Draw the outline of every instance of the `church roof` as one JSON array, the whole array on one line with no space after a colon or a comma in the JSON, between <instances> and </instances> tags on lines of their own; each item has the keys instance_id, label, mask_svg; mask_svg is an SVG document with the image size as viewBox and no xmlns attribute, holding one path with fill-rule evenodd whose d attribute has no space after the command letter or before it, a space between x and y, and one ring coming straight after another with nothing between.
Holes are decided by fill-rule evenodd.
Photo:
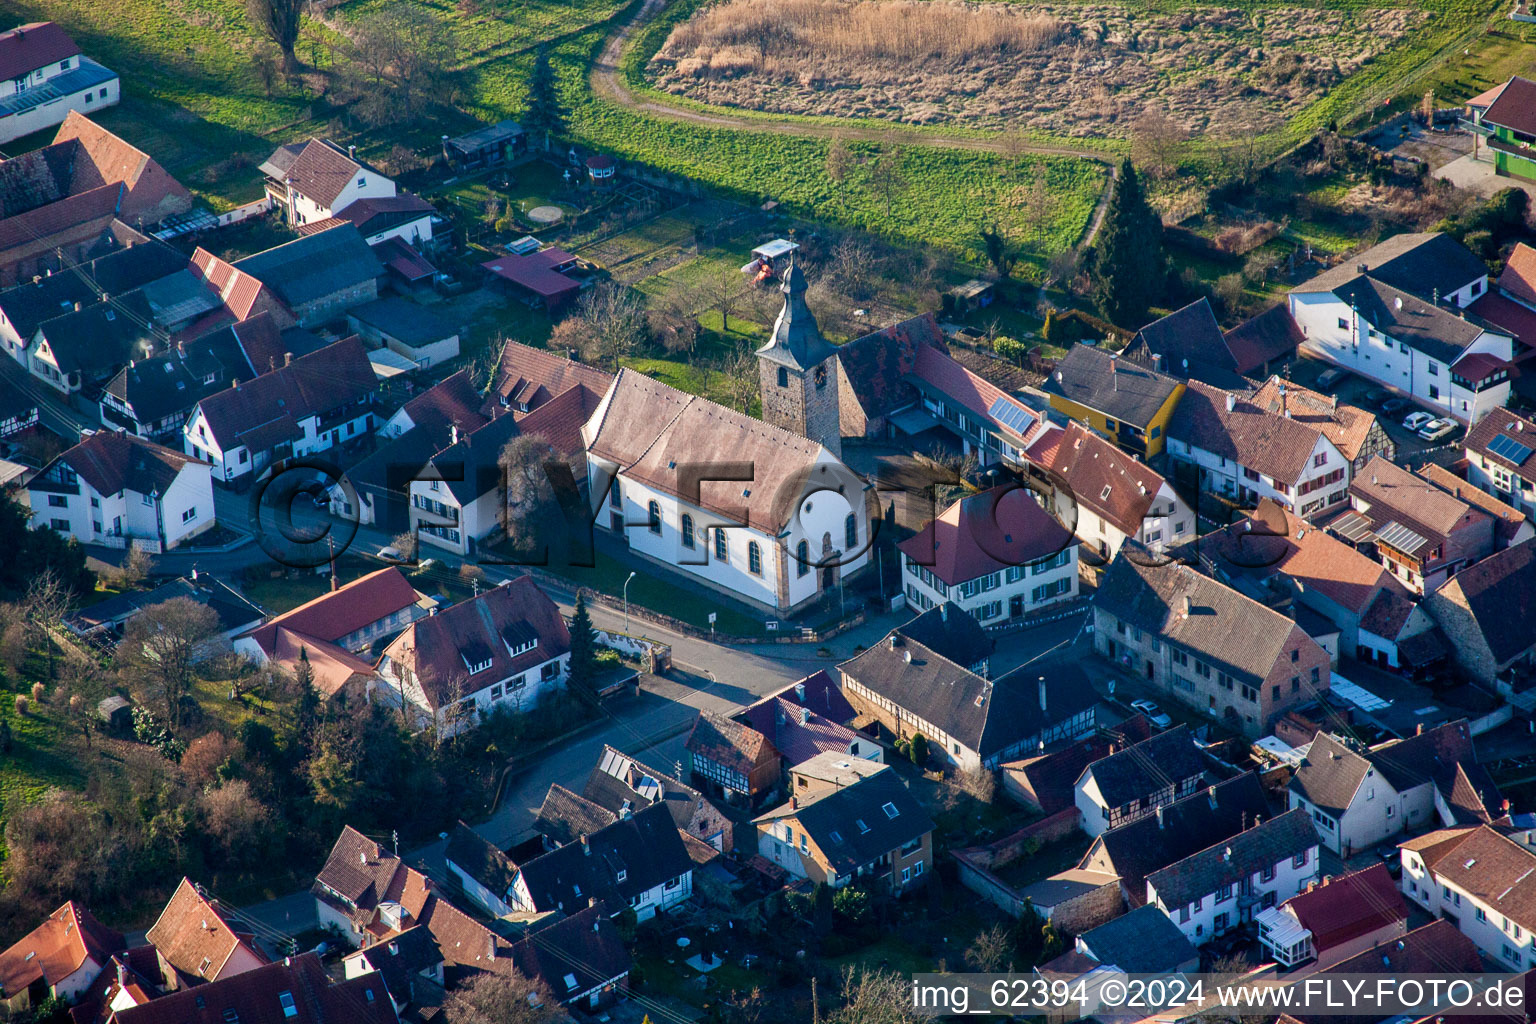
<instances>
[{"instance_id":1,"label":"church roof","mask_svg":"<svg viewBox=\"0 0 1536 1024\"><path fill-rule=\"evenodd\" d=\"M803 273L797 265L791 263L783 279L781 290L786 297L784 306L775 322L770 341L757 351L758 357L801 372L820 364L835 354L836 350L822 335L814 317L805 302L806 282Z\"/></svg>"}]
</instances>

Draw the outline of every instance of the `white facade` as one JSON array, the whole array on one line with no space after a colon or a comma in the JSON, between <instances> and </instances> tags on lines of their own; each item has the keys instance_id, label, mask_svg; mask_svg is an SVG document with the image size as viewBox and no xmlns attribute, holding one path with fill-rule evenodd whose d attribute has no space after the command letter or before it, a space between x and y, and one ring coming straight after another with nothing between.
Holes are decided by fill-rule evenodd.
<instances>
[{"instance_id":1,"label":"white facade","mask_svg":"<svg viewBox=\"0 0 1536 1024\"><path fill-rule=\"evenodd\" d=\"M53 493L33 487L28 489L28 502L34 513L29 525L34 528L50 527L83 543L123 548L131 544L154 552L169 550L217 524L209 466L205 463L186 462L164 494L142 494L129 488L112 495L100 494L83 478L76 476L78 494ZM42 478L34 478L33 484L43 484Z\"/></svg>"},{"instance_id":2,"label":"white facade","mask_svg":"<svg viewBox=\"0 0 1536 1024\"><path fill-rule=\"evenodd\" d=\"M947 585L927 568L914 562L906 553L902 553L903 583L908 605L922 612L949 601L968 612L983 624L996 624L1029 615L1050 605L1073 600L1078 596L1078 543L1071 543L1059 553L1023 566L1014 566L954 585Z\"/></svg>"},{"instance_id":3,"label":"white facade","mask_svg":"<svg viewBox=\"0 0 1536 1024\"><path fill-rule=\"evenodd\" d=\"M1276 906L1303 891L1308 883L1320 877L1318 846L1312 846L1302 854L1285 857L1275 864L1259 868L1232 885L1225 885L1190 904L1170 907L1159 896L1151 882L1147 883L1147 901L1165 912L1192 944L1199 946L1249 920L1263 908Z\"/></svg>"},{"instance_id":4,"label":"white facade","mask_svg":"<svg viewBox=\"0 0 1536 1024\"><path fill-rule=\"evenodd\" d=\"M1062 523L1073 525L1078 541L1107 561L1112 561L1126 540L1132 538L1156 554L1169 547L1181 545L1196 537L1195 513L1165 480L1135 534L1127 534L1120 527L1082 501L1073 501L1071 495L1060 491L1056 496L1056 516Z\"/></svg>"},{"instance_id":5,"label":"white facade","mask_svg":"<svg viewBox=\"0 0 1536 1024\"><path fill-rule=\"evenodd\" d=\"M461 505L446 483L438 480L412 480L410 486L409 521L411 530L420 542L461 555L469 555L472 543L484 540L502 529L500 513L501 497L499 488L494 488L466 505Z\"/></svg>"},{"instance_id":6,"label":"white facade","mask_svg":"<svg viewBox=\"0 0 1536 1024\"><path fill-rule=\"evenodd\" d=\"M1389 336L1371 326L1358 312L1332 292L1291 294L1289 306L1293 317L1305 336L1302 350L1402 393L1425 408L1469 424L1508 402L1510 387L1506 380L1479 392L1453 381L1448 364L1420 350L1412 339ZM1508 362L1513 356L1513 340L1508 336L1483 330L1456 358L1473 353L1486 353ZM1441 297L1460 307L1466 305L1488 288L1486 274L1450 296Z\"/></svg>"},{"instance_id":7,"label":"white facade","mask_svg":"<svg viewBox=\"0 0 1536 1024\"><path fill-rule=\"evenodd\" d=\"M1536 518L1536 485L1478 451L1468 448L1464 450L1468 464L1466 476L1469 483L1511 505L1526 515L1528 519ZM1519 543L1518 537L1513 543Z\"/></svg>"},{"instance_id":8,"label":"white facade","mask_svg":"<svg viewBox=\"0 0 1536 1024\"><path fill-rule=\"evenodd\" d=\"M1402 849L1401 889L1407 898L1436 917L1452 920L1461 932L1491 961L1502 965L1512 973L1536 969L1536 942L1530 929L1516 923L1496 907L1430 871L1417 852ZM1536 855L1532 855L1531 866L1536 869Z\"/></svg>"},{"instance_id":9,"label":"white facade","mask_svg":"<svg viewBox=\"0 0 1536 1024\"><path fill-rule=\"evenodd\" d=\"M1357 630L1357 656L1363 659L1371 657L1392 668L1400 667L1397 638L1379 637L1362 626ZM1436 624L1421 605L1414 605L1400 633L1404 639L1426 632Z\"/></svg>"},{"instance_id":10,"label":"white facade","mask_svg":"<svg viewBox=\"0 0 1536 1024\"><path fill-rule=\"evenodd\" d=\"M1435 797L1433 784L1427 781L1402 794L1398 792L1372 767L1357 789L1343 813L1338 817L1315 806L1294 791L1289 792L1287 809L1302 809L1312 817L1320 838L1330 851L1346 857L1370 848L1402 833L1431 823L1435 816Z\"/></svg>"},{"instance_id":11,"label":"white facade","mask_svg":"<svg viewBox=\"0 0 1536 1024\"><path fill-rule=\"evenodd\" d=\"M422 723L431 722L442 736L453 736L477 726L482 718L502 709L515 713L532 710L549 694L564 689L569 673L569 653L538 663L516 674L498 679L475 679L476 689L434 711L419 681L411 669L386 655L380 661L377 673L390 694L386 699L390 704L402 697Z\"/></svg>"},{"instance_id":12,"label":"white facade","mask_svg":"<svg viewBox=\"0 0 1536 1024\"><path fill-rule=\"evenodd\" d=\"M1302 474L1294 481L1278 480L1225 457L1194 445L1185 438L1168 437L1167 448L1170 458L1199 466L1202 488L1247 505L1254 505L1266 498L1272 499L1300 517L1308 517L1347 501L1352 472L1352 465L1325 435L1319 433Z\"/></svg>"},{"instance_id":13,"label":"white facade","mask_svg":"<svg viewBox=\"0 0 1536 1024\"><path fill-rule=\"evenodd\" d=\"M496 894L471 876L452 860L445 860L447 871L457 885L473 903L492 917L502 917L514 913L513 907L503 898L505 894Z\"/></svg>"},{"instance_id":14,"label":"white facade","mask_svg":"<svg viewBox=\"0 0 1536 1024\"><path fill-rule=\"evenodd\" d=\"M364 198L383 198L394 197L397 193L396 185L391 179L359 165L354 176L329 205L325 205L289 186L288 209L291 224L300 225L331 218L357 200Z\"/></svg>"},{"instance_id":15,"label":"white facade","mask_svg":"<svg viewBox=\"0 0 1536 1024\"><path fill-rule=\"evenodd\" d=\"M26 75L0 81L0 144L61 124L72 110L89 115L119 103L120 83L117 75L89 58L75 55L33 70Z\"/></svg>"},{"instance_id":16,"label":"white facade","mask_svg":"<svg viewBox=\"0 0 1536 1024\"><path fill-rule=\"evenodd\" d=\"M432 211L424 211L415 219L380 231L364 234L364 238L371 246L391 238L399 238L419 249L433 240L432 221Z\"/></svg>"},{"instance_id":17,"label":"white facade","mask_svg":"<svg viewBox=\"0 0 1536 1024\"><path fill-rule=\"evenodd\" d=\"M680 875L630 898L628 907L635 911L638 922L650 920L660 911L666 911L688 900L692 893L692 872L690 868ZM534 912L538 909L528 890L523 874L519 872L509 893L514 908L519 911ZM614 917L623 912L624 907L609 907Z\"/></svg>"},{"instance_id":18,"label":"white facade","mask_svg":"<svg viewBox=\"0 0 1536 1024\"><path fill-rule=\"evenodd\" d=\"M200 406L194 408L183 428L183 449L186 454L211 463L214 478L226 484L253 472L261 473L268 467L267 452L252 453L246 446L237 444L226 448L215 435ZM374 417L372 410L365 407L357 415L322 431L319 415L309 415L297 421L302 436L292 442L291 449L284 446L281 457L301 457L318 453L367 434L373 427Z\"/></svg>"},{"instance_id":19,"label":"white facade","mask_svg":"<svg viewBox=\"0 0 1536 1024\"><path fill-rule=\"evenodd\" d=\"M587 460L589 493L597 503L596 526L624 536L631 550L712 587L769 611L788 612L834 588L838 580L867 566L869 559L869 520L862 492L846 495L833 490L820 490L801 500L798 511L781 535L737 523L625 475L616 464L589 453ZM823 449L816 464L842 467L836 458ZM817 566L829 555L843 565ZM828 474L836 483L845 481L847 472ZM700 453L701 458L725 457L730 453Z\"/></svg>"}]
</instances>

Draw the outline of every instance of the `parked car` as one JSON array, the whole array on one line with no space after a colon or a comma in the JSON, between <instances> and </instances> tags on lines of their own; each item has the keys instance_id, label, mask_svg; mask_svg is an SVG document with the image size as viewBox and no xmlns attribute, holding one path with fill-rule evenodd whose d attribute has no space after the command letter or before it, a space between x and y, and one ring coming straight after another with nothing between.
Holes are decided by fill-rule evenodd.
<instances>
[{"instance_id":1,"label":"parked car","mask_svg":"<svg viewBox=\"0 0 1536 1024\"><path fill-rule=\"evenodd\" d=\"M1395 878L1400 877L1402 868L1400 851L1396 845L1389 843L1376 848L1375 852L1386 866L1390 875Z\"/></svg>"},{"instance_id":2,"label":"parked car","mask_svg":"<svg viewBox=\"0 0 1536 1024\"><path fill-rule=\"evenodd\" d=\"M1422 427L1434 420L1432 414L1422 411L1417 411L1408 415L1402 422L1402 426L1411 431L1417 431Z\"/></svg>"},{"instance_id":3,"label":"parked car","mask_svg":"<svg viewBox=\"0 0 1536 1024\"><path fill-rule=\"evenodd\" d=\"M1418 436L1427 441L1436 441L1444 439L1456 431L1458 424L1450 418L1441 417L1432 420L1422 426L1418 431Z\"/></svg>"},{"instance_id":4,"label":"parked car","mask_svg":"<svg viewBox=\"0 0 1536 1024\"><path fill-rule=\"evenodd\" d=\"M1393 398L1393 394L1385 389L1377 388L1367 391L1364 397L1365 403L1371 407L1383 407L1387 402Z\"/></svg>"},{"instance_id":5,"label":"parked car","mask_svg":"<svg viewBox=\"0 0 1536 1024\"><path fill-rule=\"evenodd\" d=\"M1319 389L1324 390L1332 388L1349 375L1349 371L1339 368L1332 368L1319 375L1316 384Z\"/></svg>"},{"instance_id":6,"label":"parked car","mask_svg":"<svg viewBox=\"0 0 1536 1024\"><path fill-rule=\"evenodd\" d=\"M1381 408L1384 413L1390 416L1396 416L1412 408L1412 402L1407 399L1395 397L1388 400L1382 404Z\"/></svg>"},{"instance_id":7,"label":"parked car","mask_svg":"<svg viewBox=\"0 0 1536 1024\"><path fill-rule=\"evenodd\" d=\"M1159 728L1168 728L1172 726L1173 722L1170 716L1163 712L1155 702L1147 699L1140 699L1131 702L1131 707L1146 717L1151 723Z\"/></svg>"}]
</instances>

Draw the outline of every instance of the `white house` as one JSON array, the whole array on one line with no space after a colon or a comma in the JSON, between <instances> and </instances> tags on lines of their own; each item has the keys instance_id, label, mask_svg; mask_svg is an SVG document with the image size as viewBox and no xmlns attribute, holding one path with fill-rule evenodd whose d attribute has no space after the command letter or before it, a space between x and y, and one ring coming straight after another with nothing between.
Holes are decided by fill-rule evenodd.
<instances>
[{"instance_id":1,"label":"white house","mask_svg":"<svg viewBox=\"0 0 1536 1024\"><path fill-rule=\"evenodd\" d=\"M1251 507L1268 497L1304 519L1346 501L1354 466L1323 430L1260 405L1250 395L1223 391L1191 379L1169 423L1167 449L1170 459L1195 466L1201 489Z\"/></svg>"},{"instance_id":2,"label":"white house","mask_svg":"<svg viewBox=\"0 0 1536 1024\"><path fill-rule=\"evenodd\" d=\"M1406 932L1407 908L1385 863L1377 863L1368 868L1331 879L1325 876L1321 885L1311 888L1274 908L1265 909L1256 916L1260 941L1267 954L1288 970L1310 961L1308 973L1323 969L1402 937Z\"/></svg>"},{"instance_id":3,"label":"white house","mask_svg":"<svg viewBox=\"0 0 1536 1024\"><path fill-rule=\"evenodd\" d=\"M528 576L505 582L457 605L413 622L384 650L377 673L395 693L388 699L402 701L419 720L449 736L479 724L480 718L500 709L516 712L532 709L548 696L563 689L569 672L570 634L555 604Z\"/></svg>"},{"instance_id":4,"label":"white house","mask_svg":"<svg viewBox=\"0 0 1536 1024\"><path fill-rule=\"evenodd\" d=\"M67 33L53 22L31 22L0 34L0 144L62 123L71 111L93 114L118 102L120 85L118 75L83 54Z\"/></svg>"},{"instance_id":5,"label":"white house","mask_svg":"<svg viewBox=\"0 0 1536 1024\"><path fill-rule=\"evenodd\" d=\"M1203 786L1206 775L1206 764L1186 726L1181 725L1118 751L1087 765L1074 784L1074 801L1081 813L1080 828L1095 838L1108 830L1160 812L1164 806L1191 795Z\"/></svg>"},{"instance_id":6,"label":"white house","mask_svg":"<svg viewBox=\"0 0 1536 1024\"><path fill-rule=\"evenodd\" d=\"M1536 848L1530 829L1505 836L1484 824L1473 827L1432 832L1401 844L1402 892L1413 902L1435 916L1452 922L1490 960L1515 973L1536 969Z\"/></svg>"},{"instance_id":7,"label":"white house","mask_svg":"<svg viewBox=\"0 0 1536 1024\"><path fill-rule=\"evenodd\" d=\"M71 1003L88 989L111 959L113 952L125 947L124 936L105 927L85 908L71 901L56 909L36 927L0 953L0 976L5 979L0 995L0 1006L8 1012L18 1013L40 1004L50 997Z\"/></svg>"},{"instance_id":8,"label":"white house","mask_svg":"<svg viewBox=\"0 0 1536 1024\"><path fill-rule=\"evenodd\" d=\"M787 615L822 597L869 563L870 526L865 483L825 448L791 432L677 390L627 368L620 371L581 432L587 451L587 476L598 527L624 537L632 553L706 588L721 591L771 613Z\"/></svg>"},{"instance_id":9,"label":"white house","mask_svg":"<svg viewBox=\"0 0 1536 1024\"><path fill-rule=\"evenodd\" d=\"M374 426L372 396L378 384L362 341L355 336L334 343L245 382L239 382L197 403L182 428L184 451L212 463L214 477L225 484L253 474L258 478L273 464L289 458L311 455L362 440Z\"/></svg>"},{"instance_id":10,"label":"white house","mask_svg":"<svg viewBox=\"0 0 1536 1024\"><path fill-rule=\"evenodd\" d=\"M1070 532L1049 515L1026 489L999 487L958 500L918 533L897 546L901 554L905 594L909 605L922 612L951 601L985 625L995 625L1022 620L1045 607L1076 598L1078 590L1078 544Z\"/></svg>"},{"instance_id":11,"label":"white house","mask_svg":"<svg viewBox=\"0 0 1536 1024\"><path fill-rule=\"evenodd\" d=\"M258 167L266 177L265 192L289 224L295 227L333 218L356 201L367 198L392 198L398 193L394 181L356 159L355 145L344 150L328 140L311 138L307 142L284 145Z\"/></svg>"},{"instance_id":12,"label":"white house","mask_svg":"<svg viewBox=\"0 0 1536 1024\"><path fill-rule=\"evenodd\" d=\"M1465 247L1443 233L1397 235L1292 290L1288 308L1304 337L1300 350L1349 370L1413 399L1418 405L1470 425L1508 401L1513 341L1508 331L1467 313L1466 308L1488 291L1488 269Z\"/></svg>"},{"instance_id":13,"label":"white house","mask_svg":"<svg viewBox=\"0 0 1536 1024\"><path fill-rule=\"evenodd\" d=\"M1318 837L1310 819L1303 811L1291 810L1146 876L1146 902L1161 909L1197 947L1253 919L1258 912L1294 897L1320 876Z\"/></svg>"},{"instance_id":14,"label":"white house","mask_svg":"<svg viewBox=\"0 0 1536 1024\"><path fill-rule=\"evenodd\" d=\"M410 481L409 525L421 543L463 555L472 552L479 541L499 539L504 531L501 511L506 500L499 457L505 444L521 432L513 416L501 416L471 433L461 434L457 426L449 426L449 445L434 455L418 478Z\"/></svg>"},{"instance_id":15,"label":"white house","mask_svg":"<svg viewBox=\"0 0 1536 1024\"><path fill-rule=\"evenodd\" d=\"M1195 537L1195 513L1158 472L1074 420L1063 430L1051 428L1024 452L1024 459L1046 495L1057 518L1072 529L1079 541L1104 560L1112 560L1126 539L1133 539L1155 554Z\"/></svg>"},{"instance_id":16,"label":"white house","mask_svg":"<svg viewBox=\"0 0 1536 1024\"><path fill-rule=\"evenodd\" d=\"M131 545L155 553L166 551L215 526L216 520L209 464L123 431L97 431L53 460L27 484L27 500L33 512L31 528L51 528L85 543L124 548Z\"/></svg>"},{"instance_id":17,"label":"white house","mask_svg":"<svg viewBox=\"0 0 1536 1024\"><path fill-rule=\"evenodd\" d=\"M1529 518L1536 517L1536 457L1536 421L1507 409L1501 409L1497 416L1486 417L1467 432L1465 443L1468 482L1520 510Z\"/></svg>"}]
</instances>

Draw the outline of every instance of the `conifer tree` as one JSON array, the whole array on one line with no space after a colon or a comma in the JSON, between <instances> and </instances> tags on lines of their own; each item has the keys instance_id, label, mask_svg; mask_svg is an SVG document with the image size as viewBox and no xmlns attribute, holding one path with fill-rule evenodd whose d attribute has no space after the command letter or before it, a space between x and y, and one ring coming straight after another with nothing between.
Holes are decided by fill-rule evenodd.
<instances>
[{"instance_id":1,"label":"conifer tree","mask_svg":"<svg viewBox=\"0 0 1536 1024\"><path fill-rule=\"evenodd\" d=\"M1089 264L1092 301L1099 314L1116 325L1132 329L1141 327L1167 279L1166 261L1162 249L1162 222L1149 205L1139 177L1127 158L1122 163Z\"/></svg>"},{"instance_id":2,"label":"conifer tree","mask_svg":"<svg viewBox=\"0 0 1536 1024\"><path fill-rule=\"evenodd\" d=\"M522 126L531 140L548 151L554 138L562 133L565 127L564 113L561 109L547 48L541 45L538 49L533 70L529 82L529 98L528 107L523 117Z\"/></svg>"}]
</instances>

